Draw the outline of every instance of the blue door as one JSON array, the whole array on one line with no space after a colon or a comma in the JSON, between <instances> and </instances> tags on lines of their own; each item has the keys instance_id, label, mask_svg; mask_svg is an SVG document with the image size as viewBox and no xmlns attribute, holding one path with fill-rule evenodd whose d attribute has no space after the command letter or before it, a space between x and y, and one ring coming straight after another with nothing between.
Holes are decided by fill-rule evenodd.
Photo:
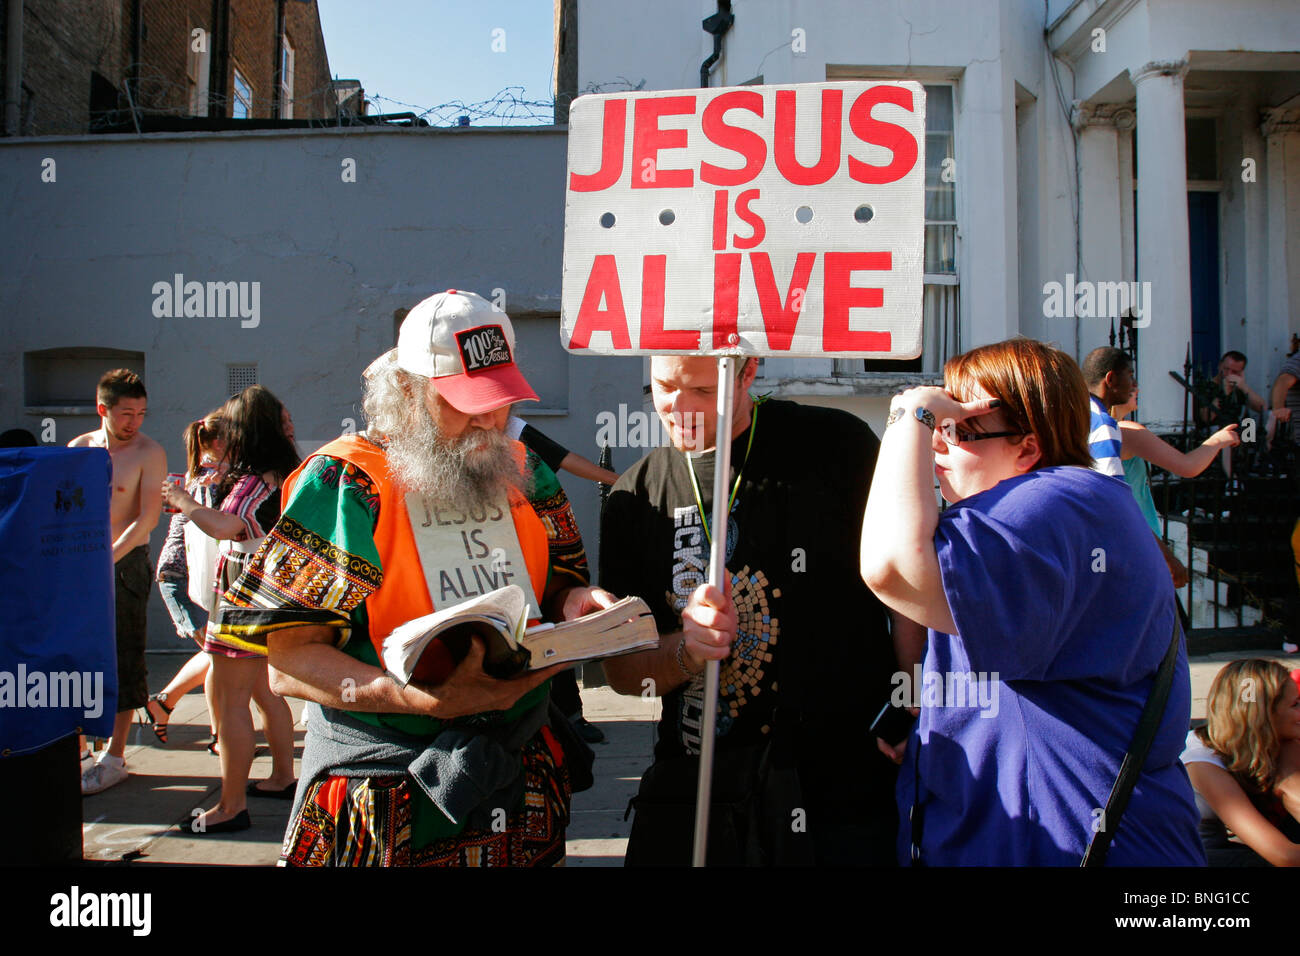
<instances>
[{"instance_id":1,"label":"blue door","mask_svg":"<svg viewBox=\"0 0 1300 956\"><path fill-rule=\"evenodd\" d=\"M1218 193L1213 192L1188 192L1188 203L1193 362L1203 374L1214 375L1222 352L1220 302Z\"/></svg>"}]
</instances>

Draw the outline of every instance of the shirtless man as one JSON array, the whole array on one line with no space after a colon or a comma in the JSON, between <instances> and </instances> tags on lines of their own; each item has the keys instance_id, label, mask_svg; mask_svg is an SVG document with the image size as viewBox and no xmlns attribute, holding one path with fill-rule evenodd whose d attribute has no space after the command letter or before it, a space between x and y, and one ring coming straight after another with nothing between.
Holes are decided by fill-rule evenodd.
<instances>
[{"instance_id":1,"label":"shirtless man","mask_svg":"<svg viewBox=\"0 0 1300 956\"><path fill-rule=\"evenodd\" d=\"M164 449L139 430L146 413L147 397L143 383L135 373L126 369L107 371L96 386L97 412L101 417L101 428L71 440L69 447L106 447L112 460L112 490L110 514L113 539L118 687L118 705L113 734L105 754L82 774L82 795L98 793L127 778L124 751L134 709L145 706L148 694L145 664L146 608L152 577L148 556L148 541L161 513L160 485L167 471Z\"/></svg>"}]
</instances>

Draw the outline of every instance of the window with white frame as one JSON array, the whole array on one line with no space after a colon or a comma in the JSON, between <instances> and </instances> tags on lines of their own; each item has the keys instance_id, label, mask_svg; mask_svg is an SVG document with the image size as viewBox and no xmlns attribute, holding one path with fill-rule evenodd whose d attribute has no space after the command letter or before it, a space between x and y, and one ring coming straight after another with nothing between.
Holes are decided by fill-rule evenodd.
<instances>
[{"instance_id":1,"label":"window with white frame","mask_svg":"<svg viewBox=\"0 0 1300 956\"><path fill-rule=\"evenodd\" d=\"M294 55L294 51L286 34L282 42L282 54L280 68L280 119L293 119Z\"/></svg>"},{"instance_id":2,"label":"window with white frame","mask_svg":"<svg viewBox=\"0 0 1300 956\"><path fill-rule=\"evenodd\" d=\"M920 358L908 362L848 359L836 360L836 374L939 372L948 357L960 353L959 330L959 280L956 251L957 229L955 194L956 168L955 145L955 119L953 87L947 84L926 84L925 201L923 303L923 351Z\"/></svg>"},{"instance_id":3,"label":"window with white frame","mask_svg":"<svg viewBox=\"0 0 1300 956\"><path fill-rule=\"evenodd\" d=\"M195 116L208 116L209 76L211 60L209 43L210 37L203 27L192 27L187 35L187 77L189 113Z\"/></svg>"},{"instance_id":4,"label":"window with white frame","mask_svg":"<svg viewBox=\"0 0 1300 956\"><path fill-rule=\"evenodd\" d=\"M246 119L252 117L253 107L253 90L245 76L236 68L234 72L234 95L231 116L237 119Z\"/></svg>"}]
</instances>

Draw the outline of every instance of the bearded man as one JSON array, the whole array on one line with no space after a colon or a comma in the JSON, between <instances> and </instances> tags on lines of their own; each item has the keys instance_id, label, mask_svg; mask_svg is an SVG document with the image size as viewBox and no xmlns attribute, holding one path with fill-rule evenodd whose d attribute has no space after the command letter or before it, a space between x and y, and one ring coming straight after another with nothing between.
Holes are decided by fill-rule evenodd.
<instances>
[{"instance_id":1,"label":"bearded man","mask_svg":"<svg viewBox=\"0 0 1300 956\"><path fill-rule=\"evenodd\" d=\"M443 680L435 686L398 685L382 669L382 640L401 624L511 582L524 587L534 619L570 619L613 602L607 594L588 588L587 561L571 508L552 471L503 433L512 402L538 399L515 364L510 318L473 293L450 290L421 301L403 321L397 346L365 370L366 432L334 440L305 461L284 484L282 516L246 572L223 598L216 625L224 638L267 653L275 692L314 701L295 801L282 852L281 865L551 865L563 861L573 775L590 779L583 746L548 701L548 678L568 664L508 680L493 679L482 670L484 649L478 636L458 662L437 642L424 654L441 653Z\"/></svg>"}]
</instances>

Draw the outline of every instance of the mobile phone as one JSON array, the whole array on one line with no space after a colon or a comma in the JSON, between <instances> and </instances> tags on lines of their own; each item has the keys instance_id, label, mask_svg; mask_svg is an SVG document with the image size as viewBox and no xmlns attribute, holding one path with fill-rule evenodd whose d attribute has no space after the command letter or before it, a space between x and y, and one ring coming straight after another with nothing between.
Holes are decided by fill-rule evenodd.
<instances>
[{"instance_id":1,"label":"mobile phone","mask_svg":"<svg viewBox=\"0 0 1300 956\"><path fill-rule=\"evenodd\" d=\"M905 741L908 737L915 718L906 707L896 706L887 701L870 725L869 734L882 739L893 747Z\"/></svg>"}]
</instances>

